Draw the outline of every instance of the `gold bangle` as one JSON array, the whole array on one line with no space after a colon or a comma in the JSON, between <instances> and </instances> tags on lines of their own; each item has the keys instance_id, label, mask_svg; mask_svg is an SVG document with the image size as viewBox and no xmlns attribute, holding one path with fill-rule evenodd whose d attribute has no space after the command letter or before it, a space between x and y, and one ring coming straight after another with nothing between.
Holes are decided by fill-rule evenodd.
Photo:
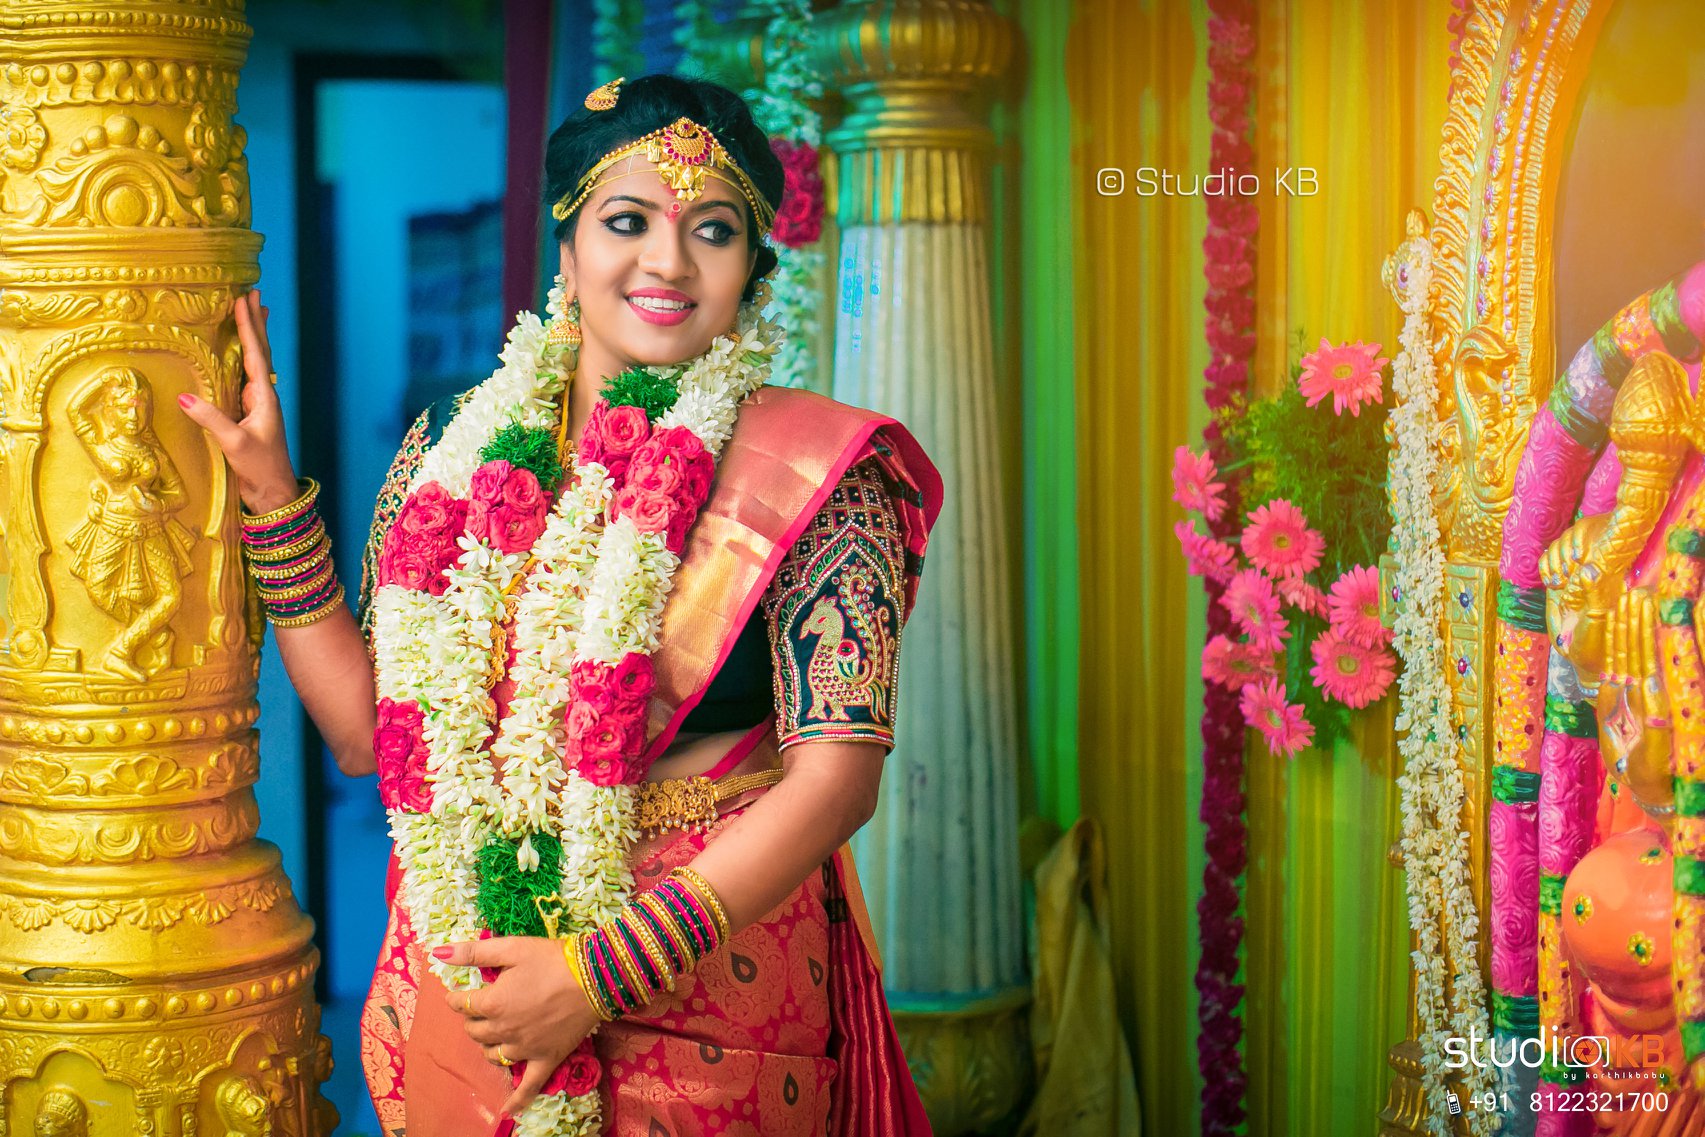
<instances>
[{"instance_id":1,"label":"gold bangle","mask_svg":"<svg viewBox=\"0 0 1705 1137\"><path fill-rule=\"evenodd\" d=\"M650 1002L654 989L645 979L644 971L626 940L615 927L615 920L600 926L606 941L610 945L616 964L630 983L636 998L635 1010Z\"/></svg>"},{"instance_id":2,"label":"gold bangle","mask_svg":"<svg viewBox=\"0 0 1705 1137\"><path fill-rule=\"evenodd\" d=\"M615 1021L611 1010L605 1003L601 992L591 983L583 956L586 934L582 932L572 934L564 940L562 950L565 961L595 1014L601 1021L608 1022Z\"/></svg>"},{"instance_id":3,"label":"gold bangle","mask_svg":"<svg viewBox=\"0 0 1705 1137\"><path fill-rule=\"evenodd\" d=\"M242 521L245 526L262 526L277 523L303 511L314 503L321 489L319 484L314 478L298 478L299 495L290 503L261 515L251 515L246 510L242 510Z\"/></svg>"},{"instance_id":4,"label":"gold bangle","mask_svg":"<svg viewBox=\"0 0 1705 1137\"><path fill-rule=\"evenodd\" d=\"M316 568L330 559L330 540L299 563L287 565L278 565L250 562L249 567L251 575L265 586L274 581L292 578L311 568Z\"/></svg>"},{"instance_id":5,"label":"gold bangle","mask_svg":"<svg viewBox=\"0 0 1705 1137\"><path fill-rule=\"evenodd\" d=\"M323 543L329 545L330 539L322 522L317 522L309 532L287 545L274 548L257 549L245 542L244 547L251 564L266 566L276 566L295 558Z\"/></svg>"},{"instance_id":6,"label":"gold bangle","mask_svg":"<svg viewBox=\"0 0 1705 1137\"><path fill-rule=\"evenodd\" d=\"M301 615L281 618L268 617L270 623L276 628L293 628L306 626L332 615L344 601L345 593L343 586L339 584L334 593L322 607Z\"/></svg>"},{"instance_id":7,"label":"gold bangle","mask_svg":"<svg viewBox=\"0 0 1705 1137\"><path fill-rule=\"evenodd\" d=\"M308 596L322 589L335 572L334 565L328 560L314 572L312 577L300 584L277 590L263 587L261 591L263 602L270 603L286 602Z\"/></svg>"},{"instance_id":8,"label":"gold bangle","mask_svg":"<svg viewBox=\"0 0 1705 1137\"><path fill-rule=\"evenodd\" d=\"M715 890L703 876L691 867L683 865L673 869L670 875L680 880L694 890L712 911L713 918L717 924L719 943L726 942L732 935L731 924L725 908Z\"/></svg>"}]
</instances>

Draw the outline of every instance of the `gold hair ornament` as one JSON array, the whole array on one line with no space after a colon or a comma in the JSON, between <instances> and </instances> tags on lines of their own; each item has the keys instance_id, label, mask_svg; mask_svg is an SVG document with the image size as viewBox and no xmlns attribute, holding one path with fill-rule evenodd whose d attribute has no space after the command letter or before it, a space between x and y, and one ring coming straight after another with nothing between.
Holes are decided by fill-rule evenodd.
<instances>
[{"instance_id":1,"label":"gold hair ornament","mask_svg":"<svg viewBox=\"0 0 1705 1137\"><path fill-rule=\"evenodd\" d=\"M672 123L608 153L581 178L572 199L566 194L552 208L552 217L564 222L600 185L636 171L603 177L618 161L643 154L646 159L656 163L658 173L681 201L695 201L702 193L706 176L719 178L740 191L752 209L761 236L769 232L776 212L744 171L709 130L690 119L682 116Z\"/></svg>"},{"instance_id":2,"label":"gold hair ornament","mask_svg":"<svg viewBox=\"0 0 1705 1137\"><path fill-rule=\"evenodd\" d=\"M604 111L612 109L617 105L620 93L620 85L625 81L625 77L619 77L596 88L585 97L583 106L592 111Z\"/></svg>"}]
</instances>

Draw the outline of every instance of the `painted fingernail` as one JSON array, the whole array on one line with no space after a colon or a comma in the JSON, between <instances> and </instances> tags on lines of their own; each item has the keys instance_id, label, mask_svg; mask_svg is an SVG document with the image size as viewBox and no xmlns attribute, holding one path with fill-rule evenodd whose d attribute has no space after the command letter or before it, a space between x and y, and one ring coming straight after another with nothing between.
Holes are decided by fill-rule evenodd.
<instances>
[{"instance_id":1,"label":"painted fingernail","mask_svg":"<svg viewBox=\"0 0 1705 1137\"><path fill-rule=\"evenodd\" d=\"M451 948L447 946L444 946L433 949L432 955L439 960L447 960L451 957L453 953Z\"/></svg>"},{"instance_id":2,"label":"painted fingernail","mask_svg":"<svg viewBox=\"0 0 1705 1137\"><path fill-rule=\"evenodd\" d=\"M183 393L178 396L178 402L181 408L188 409L195 401L195 396L187 393Z\"/></svg>"}]
</instances>

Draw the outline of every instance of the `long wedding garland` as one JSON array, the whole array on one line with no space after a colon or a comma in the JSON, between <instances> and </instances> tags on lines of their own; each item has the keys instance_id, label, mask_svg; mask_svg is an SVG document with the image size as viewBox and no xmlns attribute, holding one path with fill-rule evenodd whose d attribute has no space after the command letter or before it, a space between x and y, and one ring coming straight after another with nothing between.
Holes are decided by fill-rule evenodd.
<instances>
[{"instance_id":1,"label":"long wedding garland","mask_svg":"<svg viewBox=\"0 0 1705 1137\"><path fill-rule=\"evenodd\" d=\"M466 402L421 464L396 524L384 540L374 601L381 783L402 872L401 896L417 938L429 944L537 931L549 908L568 932L589 929L619 913L633 887L627 854L636 836L633 785L644 778L645 705L654 685L651 658L687 531L708 496L717 458L731 435L740 401L765 382L781 329L760 316L763 295L742 308L737 330L685 365L634 369L608 382L580 440L569 484L551 508L548 499L562 473L557 402L567 384L537 316L523 312L508 338L500 367ZM516 1122L520 1137L579 1137L599 1130L598 1062L583 1044ZM512 645L514 696L500 722L490 690ZM427 957L434 972L451 989L479 986L482 978ZM561 287L552 293L548 313L561 316ZM513 604L513 645L502 633Z\"/></svg>"},{"instance_id":2,"label":"long wedding garland","mask_svg":"<svg viewBox=\"0 0 1705 1137\"><path fill-rule=\"evenodd\" d=\"M1443 646L1445 557L1433 493L1439 474L1435 438L1438 389L1427 329L1431 246L1423 235L1408 240L1399 261L1404 278L1398 295L1404 318L1393 382L1395 406L1390 417L1396 444L1390 474L1396 564L1394 644L1405 665L1399 680L1399 710L1396 722L1404 773L1399 777L1401 830L1409 922L1414 939L1412 958L1423 1089L1429 1128L1436 1137L1448 1137L1452 1122L1446 1111L1444 1048L1447 1038L1489 1037L1489 1023L1478 955L1479 916L1470 887L1469 836L1463 826L1465 787L1457 756ZM1467 1115L1471 1132L1491 1133L1498 1125L1496 1111L1473 1110ZM1486 1073L1471 1068L1463 1072L1472 1093L1491 1092Z\"/></svg>"},{"instance_id":3,"label":"long wedding garland","mask_svg":"<svg viewBox=\"0 0 1705 1137\"><path fill-rule=\"evenodd\" d=\"M1201 950L1195 976L1199 999L1198 1067L1206 1077L1202 1094L1202 1133L1209 1136L1235 1133L1243 1122L1247 1077L1241 1048L1243 985L1237 980L1242 939L1241 882L1247 859L1244 775L1245 720L1236 692L1208 683L1200 727L1203 744L1204 779L1199 810L1206 852L1202 896L1197 905ZM1254 254L1258 207L1251 201L1228 197L1209 199L1203 262L1208 283L1206 332L1212 359L1206 373L1206 401L1216 420L1237 407L1246 396L1254 349L1253 318ZM1212 167L1252 167L1254 158L1248 138L1254 95L1253 57L1256 13L1249 0L1210 0L1208 109L1214 128L1209 148ZM1225 585L1207 579L1209 637L1236 635L1230 610L1220 600ZM1208 529L1222 541L1237 532L1236 485L1232 485L1230 509ZM1205 434L1208 453L1224 468L1226 444L1215 420Z\"/></svg>"}]
</instances>

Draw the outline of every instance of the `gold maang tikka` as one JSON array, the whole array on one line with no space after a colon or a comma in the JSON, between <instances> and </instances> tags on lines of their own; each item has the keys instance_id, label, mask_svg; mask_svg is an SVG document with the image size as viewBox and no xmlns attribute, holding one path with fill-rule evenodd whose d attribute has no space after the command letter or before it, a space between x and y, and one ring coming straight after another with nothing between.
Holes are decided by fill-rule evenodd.
<instances>
[{"instance_id":1,"label":"gold maang tikka","mask_svg":"<svg viewBox=\"0 0 1705 1137\"><path fill-rule=\"evenodd\" d=\"M680 201L692 202L702 194L705 178L714 176L736 188L749 203L761 236L769 231L776 212L749 177L708 129L684 116L605 155L580 180L572 196L565 194L552 208L552 217L564 222L603 182L626 174L603 177L620 160L642 155L656 164L658 173Z\"/></svg>"}]
</instances>

